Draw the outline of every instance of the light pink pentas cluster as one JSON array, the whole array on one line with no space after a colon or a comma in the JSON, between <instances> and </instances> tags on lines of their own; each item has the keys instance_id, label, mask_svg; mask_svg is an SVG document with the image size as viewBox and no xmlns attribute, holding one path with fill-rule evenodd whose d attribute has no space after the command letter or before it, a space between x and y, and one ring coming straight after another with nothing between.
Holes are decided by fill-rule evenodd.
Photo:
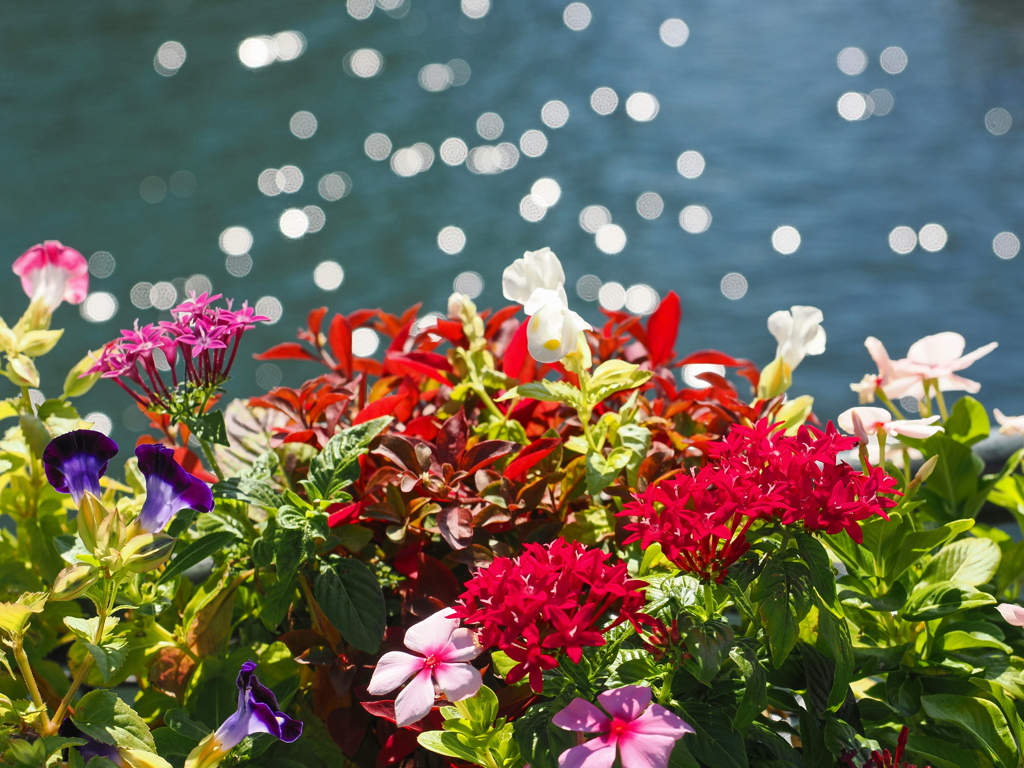
<instances>
[{"instance_id":1,"label":"light pink pentas cluster","mask_svg":"<svg viewBox=\"0 0 1024 768\"><path fill-rule=\"evenodd\" d=\"M963 377L958 373L997 347L997 341L985 345L968 354L964 354L966 343L962 335L952 332L944 332L922 338L911 346L906 357L895 361L890 358L882 342L874 337L868 337L864 343L878 368L878 374L867 374L861 381L850 385L852 390L858 393L861 404L873 402L877 395L893 400L908 396L925 399L925 382L936 382L939 391L965 391L973 394L980 390L980 383Z\"/></svg>"},{"instance_id":2,"label":"light pink pentas cluster","mask_svg":"<svg viewBox=\"0 0 1024 768\"><path fill-rule=\"evenodd\" d=\"M173 412L175 404L174 392L183 384L190 388L211 392L226 380L244 332L253 328L257 322L269 320L244 303L239 310L233 310L231 299L224 308L211 306L222 296L191 293L189 299L171 310L171 320L139 326L137 320L134 328L122 330L122 336L105 346L97 363L88 371L113 379L147 410ZM170 381L165 380L158 362L160 354L166 360Z\"/></svg>"}]
</instances>

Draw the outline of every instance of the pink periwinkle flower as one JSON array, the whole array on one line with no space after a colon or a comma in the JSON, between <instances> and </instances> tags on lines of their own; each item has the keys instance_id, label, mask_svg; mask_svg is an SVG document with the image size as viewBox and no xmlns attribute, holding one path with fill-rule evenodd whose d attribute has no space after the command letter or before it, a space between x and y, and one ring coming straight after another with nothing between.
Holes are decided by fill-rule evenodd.
<instances>
[{"instance_id":1,"label":"pink periwinkle flower","mask_svg":"<svg viewBox=\"0 0 1024 768\"><path fill-rule=\"evenodd\" d=\"M408 629L405 635L405 646L419 655L395 651L384 654L377 664L368 687L370 695L382 695L394 690L411 680L394 702L397 726L407 726L423 718L430 712L435 700L435 683L450 701L459 701L473 696L482 685L481 673L469 663L482 652L471 630L459 627L460 620L448 617L452 610L446 607Z\"/></svg>"},{"instance_id":2,"label":"pink periwinkle flower","mask_svg":"<svg viewBox=\"0 0 1024 768\"><path fill-rule=\"evenodd\" d=\"M559 768L611 768L618 752L623 768L666 768L676 741L695 730L679 717L658 704L651 704L652 695L650 687L632 685L599 693L598 700L605 712L584 699L576 698L565 708L554 716L553 723L563 729L585 733L599 733L603 735L562 752L558 760Z\"/></svg>"},{"instance_id":3,"label":"pink periwinkle flower","mask_svg":"<svg viewBox=\"0 0 1024 768\"><path fill-rule=\"evenodd\" d=\"M998 409L994 409L994 415L1000 427L999 433L1012 436L1017 435L1024 435L1024 416L1007 416Z\"/></svg>"},{"instance_id":4,"label":"pink periwinkle flower","mask_svg":"<svg viewBox=\"0 0 1024 768\"><path fill-rule=\"evenodd\" d=\"M838 416L837 422L844 431L855 435L866 443L880 431L892 437L900 435L912 438L925 439L944 429L933 424L941 417L934 416L923 419L907 419L893 420L892 416L886 409L867 406L861 406L849 409Z\"/></svg>"},{"instance_id":5,"label":"pink periwinkle flower","mask_svg":"<svg viewBox=\"0 0 1024 768\"><path fill-rule=\"evenodd\" d=\"M81 253L54 240L33 246L14 262L12 268L14 273L21 278L22 287L31 300L41 300L51 313L64 301L74 304L82 303L88 292L88 263Z\"/></svg>"},{"instance_id":6,"label":"pink periwinkle flower","mask_svg":"<svg viewBox=\"0 0 1024 768\"><path fill-rule=\"evenodd\" d=\"M88 373L100 373L105 378L112 378L145 408L174 413L174 393L180 384L209 391L215 390L226 381L243 333L269 318L259 315L245 302L239 310L233 310L229 300L225 308L212 306L221 296L204 293L198 296L193 293L189 299L171 310L171 320L132 328L123 330L121 337L106 345L97 363ZM166 360L170 381L166 381L158 364L160 354Z\"/></svg>"},{"instance_id":7,"label":"pink periwinkle flower","mask_svg":"<svg viewBox=\"0 0 1024 768\"><path fill-rule=\"evenodd\" d=\"M1024 607L1008 603L1001 603L995 607L1006 622L1012 625L1024 627Z\"/></svg>"}]
</instances>

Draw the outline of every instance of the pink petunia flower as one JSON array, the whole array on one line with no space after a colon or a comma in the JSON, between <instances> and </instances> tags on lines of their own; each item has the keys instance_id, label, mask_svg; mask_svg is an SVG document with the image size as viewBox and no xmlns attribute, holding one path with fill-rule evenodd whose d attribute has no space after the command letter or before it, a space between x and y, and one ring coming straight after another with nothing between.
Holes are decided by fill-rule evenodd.
<instances>
[{"instance_id":1,"label":"pink petunia flower","mask_svg":"<svg viewBox=\"0 0 1024 768\"><path fill-rule=\"evenodd\" d=\"M939 426L934 426L934 422L939 420L940 416L911 420L893 420L892 415L885 409L867 406L849 408L837 417L837 422L844 431L855 435L866 443L870 442L870 438L881 431L892 437L902 435L912 438L924 439L944 430Z\"/></svg>"},{"instance_id":2,"label":"pink petunia flower","mask_svg":"<svg viewBox=\"0 0 1024 768\"><path fill-rule=\"evenodd\" d=\"M1012 625L1024 627L1024 607L1007 603L1001 603L995 607L1006 622Z\"/></svg>"},{"instance_id":3,"label":"pink petunia flower","mask_svg":"<svg viewBox=\"0 0 1024 768\"><path fill-rule=\"evenodd\" d=\"M13 272L20 277L24 291L33 300L41 300L51 313L64 301L77 305L87 297L89 280L87 260L77 250L62 245L59 241L46 241L32 247L16 260L12 266Z\"/></svg>"},{"instance_id":4,"label":"pink petunia flower","mask_svg":"<svg viewBox=\"0 0 1024 768\"><path fill-rule=\"evenodd\" d=\"M558 762L559 768L611 768L618 752L623 768L666 768L676 741L688 733L694 733L694 729L679 717L658 704L651 704L652 694L649 687L633 685L605 691L597 697L605 712L584 699L576 698L565 708L554 716L553 723L563 729L586 733L601 733L602 735L567 750L560 755Z\"/></svg>"},{"instance_id":5,"label":"pink petunia flower","mask_svg":"<svg viewBox=\"0 0 1024 768\"><path fill-rule=\"evenodd\" d=\"M481 673L468 662L477 657L481 651L471 630L459 627L460 620L448 617L452 610L446 607L408 629L405 635L405 646L420 656L397 651L387 652L378 662L367 690L372 695L382 695L394 690L413 678L395 701L396 724L400 726L407 726L423 718L430 712L435 700L435 682L450 702L472 697L482 685Z\"/></svg>"}]
</instances>

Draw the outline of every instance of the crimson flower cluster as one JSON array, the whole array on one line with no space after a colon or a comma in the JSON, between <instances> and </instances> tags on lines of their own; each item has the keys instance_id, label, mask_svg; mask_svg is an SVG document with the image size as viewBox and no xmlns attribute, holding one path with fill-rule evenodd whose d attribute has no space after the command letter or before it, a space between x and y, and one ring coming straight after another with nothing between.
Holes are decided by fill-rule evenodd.
<instances>
[{"instance_id":1,"label":"crimson flower cluster","mask_svg":"<svg viewBox=\"0 0 1024 768\"><path fill-rule=\"evenodd\" d=\"M178 388L201 392L207 397L226 380L244 332L253 328L257 322L269 320L244 303L239 310L233 310L229 299L225 308L212 306L222 295L204 293L198 296L193 293L188 300L171 309L171 320L125 329L120 337L105 346L98 361L89 372L113 379L148 411L175 413ZM164 379L160 365L165 359L170 378L169 382Z\"/></svg>"},{"instance_id":2,"label":"crimson flower cluster","mask_svg":"<svg viewBox=\"0 0 1024 768\"><path fill-rule=\"evenodd\" d=\"M725 439L706 445L710 462L700 469L652 486L629 502L620 515L637 518L623 527L632 533L625 543L640 541L643 548L659 542L666 557L681 569L706 580L723 581L730 567L749 549L748 530L757 520L802 526L804 530L835 534L845 529L858 544L864 539L859 523L876 514L886 518L886 510L895 506L896 481L878 467L869 467L864 474L838 459L839 453L856 446L857 438L841 436L830 422L823 431L804 425L793 437L764 418L751 427L736 424Z\"/></svg>"},{"instance_id":3,"label":"crimson flower cluster","mask_svg":"<svg viewBox=\"0 0 1024 768\"><path fill-rule=\"evenodd\" d=\"M527 544L519 558L498 558L468 581L453 615L479 627L477 636L483 647L498 647L517 663L507 677L509 684L528 676L533 691L542 692L542 671L558 666L555 656L562 649L575 664L581 660L583 647L605 645L604 633L625 620L637 624L648 620L640 611L644 603L642 581L629 579L625 563L609 564L610 554L559 538L546 547L536 543ZM607 615L614 615L613 621L604 626Z\"/></svg>"},{"instance_id":4,"label":"crimson flower cluster","mask_svg":"<svg viewBox=\"0 0 1024 768\"><path fill-rule=\"evenodd\" d=\"M876 750L872 751L870 758L863 764L862 768L917 768L916 765L903 761L903 757L909 734L909 728L903 727L898 737L896 750L892 754L887 748L881 752ZM840 758L844 765L854 768L853 753L847 753Z\"/></svg>"}]
</instances>

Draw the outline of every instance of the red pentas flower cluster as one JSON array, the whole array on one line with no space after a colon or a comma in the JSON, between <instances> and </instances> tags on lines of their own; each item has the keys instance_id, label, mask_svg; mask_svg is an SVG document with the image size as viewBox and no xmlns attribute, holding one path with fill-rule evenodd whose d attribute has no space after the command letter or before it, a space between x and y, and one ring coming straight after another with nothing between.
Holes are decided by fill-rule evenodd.
<instances>
[{"instance_id":1,"label":"red pentas flower cluster","mask_svg":"<svg viewBox=\"0 0 1024 768\"><path fill-rule=\"evenodd\" d=\"M121 337L105 346L97 363L89 371L113 379L147 410L169 412L174 410L174 391L182 384L211 393L226 380L244 332L255 327L254 323L269 320L244 303L239 310L232 310L230 299L225 308L211 305L222 296L204 293L198 296L193 293L189 299L171 310L172 320L123 330ZM171 381L164 381L159 364L165 362ZM178 364L180 359L182 372L179 377Z\"/></svg>"},{"instance_id":2,"label":"red pentas flower cluster","mask_svg":"<svg viewBox=\"0 0 1024 768\"><path fill-rule=\"evenodd\" d=\"M751 427L736 424L725 439L706 445L710 462L702 468L652 486L626 505L621 515L638 518L623 527L632 533L625 543L640 541L643 548L658 542L667 558L682 570L721 583L731 566L750 548L746 533L756 521L770 521L833 534L846 530L857 543L863 539L859 523L875 514L885 517L887 509L895 506L896 480L875 466L862 473L838 459L839 453L856 446L857 438L841 436L830 422L824 431L803 425L795 436L787 436L779 426L763 419Z\"/></svg>"},{"instance_id":3,"label":"red pentas flower cluster","mask_svg":"<svg viewBox=\"0 0 1024 768\"><path fill-rule=\"evenodd\" d=\"M880 752L876 750L872 751L869 759L863 764L861 768L917 768L916 765L903 761L904 754L909 734L909 728L903 727L898 737L896 750L892 754L887 748ZM854 755L850 752L842 755L840 759L842 763L850 768L854 768L855 764L853 760Z\"/></svg>"},{"instance_id":4,"label":"red pentas flower cluster","mask_svg":"<svg viewBox=\"0 0 1024 768\"><path fill-rule=\"evenodd\" d=\"M644 582L629 578L625 563L610 564L610 554L559 538L546 547L535 543L526 544L523 553L517 558L498 558L468 581L453 615L478 626L478 638L484 647L498 647L517 663L507 677L511 684L527 676L534 691L542 692L542 671L559 666L555 656L562 649L575 664L581 660L583 647L605 645L603 634L626 619L635 624L648 620L642 612ZM610 623L605 624L608 615L614 616Z\"/></svg>"}]
</instances>

